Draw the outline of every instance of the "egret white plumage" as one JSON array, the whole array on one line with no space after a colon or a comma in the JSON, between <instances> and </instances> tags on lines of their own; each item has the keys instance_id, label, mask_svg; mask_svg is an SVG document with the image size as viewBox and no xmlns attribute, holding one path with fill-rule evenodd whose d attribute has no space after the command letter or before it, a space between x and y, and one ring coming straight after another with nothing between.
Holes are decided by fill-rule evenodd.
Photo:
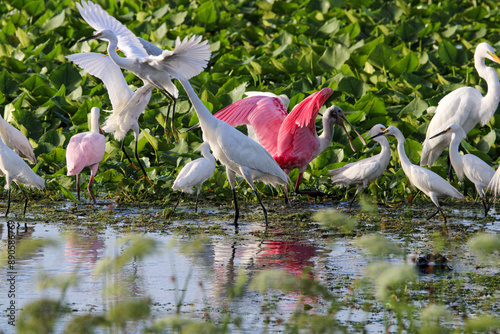
<instances>
[{"instance_id":1,"label":"egret white plumage","mask_svg":"<svg viewBox=\"0 0 500 334\"><path fill-rule=\"evenodd\" d=\"M181 191L178 199L173 209L175 211L183 192L191 194L193 193L193 187L197 187L197 191L195 207L195 214L197 210L198 201L202 185L208 179L213 176L216 165L215 157L211 153L209 144L204 141L196 150L201 152L203 157L195 160L191 161L183 167L173 184L172 189Z\"/></svg>"},{"instance_id":2,"label":"egret white plumage","mask_svg":"<svg viewBox=\"0 0 500 334\"><path fill-rule=\"evenodd\" d=\"M103 10L99 5L92 2L82 0L81 4L77 3L76 5L83 19L96 30L94 35L83 40L100 39L108 42L108 53L110 57L117 65L134 73L146 83L150 83L167 97L173 100L174 105L172 109L172 132L175 109L175 102L178 97L178 91L171 79L183 79L187 80L197 75L204 70L210 58L211 53L207 41L202 41L202 36L193 36L184 40L176 39L174 51L163 50L147 42L144 44L127 28L123 24ZM126 57L120 57L116 51L117 47L124 53ZM148 55L148 50L154 55ZM167 120L170 113L170 106L169 108Z\"/></svg>"},{"instance_id":3,"label":"egret white plumage","mask_svg":"<svg viewBox=\"0 0 500 334\"><path fill-rule=\"evenodd\" d=\"M13 126L8 122L0 115L0 136L4 143L22 158L26 159L28 161L32 164L36 164L37 162L33 149L31 145L26 137L23 133Z\"/></svg>"},{"instance_id":4,"label":"egret white plumage","mask_svg":"<svg viewBox=\"0 0 500 334\"><path fill-rule=\"evenodd\" d=\"M106 86L113 109L111 113L107 118L102 128L106 133L113 133L116 140L121 142L121 149L132 166L135 167L124 148L124 142L126 134L130 130L134 131L135 141L135 147L134 154L146 180L153 186L154 185L148 177L144 168L138 156L137 145L140 130L139 126L138 119L145 109L150 100L152 91L155 87L147 82L134 92L130 89L125 79L119 66L114 63L110 58L98 53L81 53L67 56L65 57L73 62L90 74L100 78Z\"/></svg>"},{"instance_id":5,"label":"egret white plumage","mask_svg":"<svg viewBox=\"0 0 500 334\"><path fill-rule=\"evenodd\" d=\"M374 156L344 165L343 167L338 168L329 171L329 175L333 175L332 179L332 183L338 183L344 185L344 186L357 185L358 187L354 196L349 206L351 207L358 194L365 188L368 186L369 182L377 178L383 174L389 164L391 157L391 151L389 143L386 137L382 136L377 136L385 127L380 124L376 124L371 129L369 133L373 140L379 143L381 147L380 153Z\"/></svg>"},{"instance_id":6,"label":"egret white plumage","mask_svg":"<svg viewBox=\"0 0 500 334\"><path fill-rule=\"evenodd\" d=\"M105 151L105 136L99 133L99 108L93 107L91 110L91 122L90 131L74 135L71 138L66 149L67 176L77 175L76 183L78 200L80 200L80 196L79 173L86 167L90 167L91 175L87 188L94 205L96 202L95 198L92 192L92 187L93 181L98 169L99 162L103 159Z\"/></svg>"},{"instance_id":7,"label":"egret white plumage","mask_svg":"<svg viewBox=\"0 0 500 334\"><path fill-rule=\"evenodd\" d=\"M451 197L459 199L463 199L464 197L460 192L449 183L437 174L423 167L412 164L405 152L404 146L405 138L399 129L393 126L381 130L379 134L375 135L372 139L382 135L393 135L397 140L397 148L403 170L405 174L408 178L411 184L420 190L429 197L437 208L436 212L426 219L430 219L438 213L441 213L446 224L446 217L439 204L438 198L443 197Z\"/></svg>"},{"instance_id":8,"label":"egret white plumage","mask_svg":"<svg viewBox=\"0 0 500 334\"><path fill-rule=\"evenodd\" d=\"M33 172L33 171L20 156L16 153L3 142L2 138L0 138L0 170L6 178L6 188L8 191L8 202L5 216L6 218L10 210L11 194L11 184L12 182L16 183L21 190L25 199L23 215L25 215L28 201L28 197L25 191L20 185L21 184L38 189L43 189L45 180Z\"/></svg>"},{"instance_id":9,"label":"egret white plumage","mask_svg":"<svg viewBox=\"0 0 500 334\"><path fill-rule=\"evenodd\" d=\"M461 155L459 152L459 146L462 140L466 138L466 132L458 125L453 123L444 130L429 138L432 139L446 134L451 132L451 139L449 147L449 154L451 163L459 180L463 181L464 174L475 186L478 193L482 200L485 212L485 217L487 216L489 209L489 205L486 194L486 189L488 186L495 173L492 167L475 155L469 154Z\"/></svg>"},{"instance_id":10,"label":"egret white plumage","mask_svg":"<svg viewBox=\"0 0 500 334\"><path fill-rule=\"evenodd\" d=\"M428 165L430 168L442 152L450 144L450 136L443 136L438 139L430 140L430 137L442 130L443 125L455 123L463 128L466 134L479 123L483 126L488 123L497 108L500 98L500 83L498 74L493 68L485 65L485 59L489 59L500 64L500 59L495 53L494 49L487 43L480 43L476 48L474 56L475 63L475 67L480 77L486 81L488 88L487 94L483 97L481 93L476 89L471 87L465 87L459 88L448 94L440 100L434 115L428 127L422 151L420 163L421 166Z\"/></svg>"},{"instance_id":11,"label":"egret white plumage","mask_svg":"<svg viewBox=\"0 0 500 334\"><path fill-rule=\"evenodd\" d=\"M233 198L235 207L234 224L238 226L239 211L237 201L235 187L235 177L237 174L242 176L252 188L263 210L267 228L268 222L267 211L262 202L254 185L253 181L258 180L274 186L287 184L288 180L286 175L273 158L262 146L225 122L214 117L199 98L192 87L188 80L179 79L193 105L198 116L203 135L203 140L209 144L216 159L226 166L226 171L229 183L232 189Z\"/></svg>"}]
</instances>

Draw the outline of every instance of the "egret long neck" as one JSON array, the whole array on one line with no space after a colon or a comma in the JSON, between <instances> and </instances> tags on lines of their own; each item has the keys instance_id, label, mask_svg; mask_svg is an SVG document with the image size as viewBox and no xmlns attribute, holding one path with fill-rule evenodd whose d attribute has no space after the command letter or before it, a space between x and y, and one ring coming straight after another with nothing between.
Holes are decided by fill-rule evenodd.
<instances>
[{"instance_id":1,"label":"egret long neck","mask_svg":"<svg viewBox=\"0 0 500 334\"><path fill-rule=\"evenodd\" d=\"M97 108L93 108L91 111L91 127L90 131L95 133L99 133L99 111Z\"/></svg>"},{"instance_id":2,"label":"egret long neck","mask_svg":"<svg viewBox=\"0 0 500 334\"><path fill-rule=\"evenodd\" d=\"M127 69L130 67L132 60L125 58L121 57L117 54L116 50L118 46L118 39L114 36L110 36L108 40L108 46L107 51L109 56L116 64L117 65L123 68Z\"/></svg>"},{"instance_id":3,"label":"egret long neck","mask_svg":"<svg viewBox=\"0 0 500 334\"><path fill-rule=\"evenodd\" d=\"M405 140L405 138L401 132L394 133L394 137L396 137L398 143L397 145L398 155L399 155L402 167L407 177L410 177L410 168L412 164L407 155L406 154L404 146Z\"/></svg>"},{"instance_id":4,"label":"egret long neck","mask_svg":"<svg viewBox=\"0 0 500 334\"><path fill-rule=\"evenodd\" d=\"M179 79L180 83L184 88L197 114L199 119L200 125L204 134L204 135L209 133L210 129L214 129L220 121L214 117L199 98L190 84L188 80Z\"/></svg>"},{"instance_id":5,"label":"egret long neck","mask_svg":"<svg viewBox=\"0 0 500 334\"><path fill-rule=\"evenodd\" d=\"M333 120L329 117L325 115L322 120L323 126L323 130L322 134L318 137L319 142L319 146L318 155L320 154L328 147L332 140L334 132L334 129Z\"/></svg>"},{"instance_id":6,"label":"egret long neck","mask_svg":"<svg viewBox=\"0 0 500 334\"><path fill-rule=\"evenodd\" d=\"M391 157L391 150L390 145L386 137L385 136L381 136L379 141L378 141L381 146L381 152L379 153L380 159L381 160L383 164L388 163Z\"/></svg>"},{"instance_id":7,"label":"egret long neck","mask_svg":"<svg viewBox=\"0 0 500 334\"><path fill-rule=\"evenodd\" d=\"M488 123L490 119L496 110L498 106L500 98L500 84L499 77L496 71L491 67L485 65L485 57L475 57L475 67L480 77L486 81L488 88L487 93L481 101L480 115L481 121L481 127Z\"/></svg>"},{"instance_id":8,"label":"egret long neck","mask_svg":"<svg viewBox=\"0 0 500 334\"><path fill-rule=\"evenodd\" d=\"M463 163L463 157L460 155L459 150L459 146L461 142L461 138L454 133L452 133L452 138L450 142L449 149L449 154L451 163L456 173L459 180L462 181L464 176Z\"/></svg>"}]
</instances>

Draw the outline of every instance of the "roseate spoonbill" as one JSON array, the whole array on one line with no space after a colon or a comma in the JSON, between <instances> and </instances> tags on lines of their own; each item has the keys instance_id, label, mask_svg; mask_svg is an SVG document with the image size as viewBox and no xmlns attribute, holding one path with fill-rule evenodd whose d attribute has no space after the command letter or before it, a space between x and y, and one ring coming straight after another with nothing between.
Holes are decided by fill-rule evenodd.
<instances>
[{"instance_id":1,"label":"roseate spoonbill","mask_svg":"<svg viewBox=\"0 0 500 334\"><path fill-rule=\"evenodd\" d=\"M105 151L105 136L99 133L99 108L93 107L91 110L91 122L90 131L77 134L71 137L66 150L67 174L68 176L77 175L76 182L78 200L80 200L80 196L79 173L86 167L90 167L91 175L87 188L94 205L96 202L95 198L92 192L92 184L98 169L99 162L103 159Z\"/></svg>"},{"instance_id":2,"label":"roseate spoonbill","mask_svg":"<svg viewBox=\"0 0 500 334\"><path fill-rule=\"evenodd\" d=\"M464 197L460 192L449 183L437 174L423 167L411 163L405 152L404 146L405 138L399 129L393 126L380 130L383 131L371 138L373 139L382 135L393 135L397 140L397 148L403 170L405 174L408 178L411 184L420 190L430 198L437 208L436 212L427 218L428 220L435 216L436 214L441 213L446 224L446 217L439 204L438 199L440 197L451 197L459 199L463 199Z\"/></svg>"},{"instance_id":3,"label":"roseate spoonbill","mask_svg":"<svg viewBox=\"0 0 500 334\"><path fill-rule=\"evenodd\" d=\"M367 187L369 182L377 178L383 174L389 164L391 157L391 151L389 143L385 136L377 136L385 127L380 124L375 124L370 131L370 136L381 145L381 151L377 155L344 165L345 166L328 171L330 175L334 175L332 178L332 183L338 183L345 186L354 185L358 186L357 190L349 206L351 207L358 194L365 188Z\"/></svg>"},{"instance_id":4,"label":"roseate spoonbill","mask_svg":"<svg viewBox=\"0 0 500 334\"><path fill-rule=\"evenodd\" d=\"M226 166L226 171L229 183L232 189L233 198L235 207L234 224L238 227L239 210L238 208L235 187L235 175L241 175L252 188L263 210L266 224L268 227L268 221L267 212L254 185L253 181L258 180L274 186L287 184L288 180L287 176L268 152L259 144L225 122L217 119L210 112L196 94L188 80L179 79L194 107L199 119L203 134L203 140L209 144L216 159Z\"/></svg>"},{"instance_id":5,"label":"roseate spoonbill","mask_svg":"<svg viewBox=\"0 0 500 334\"><path fill-rule=\"evenodd\" d=\"M330 88L323 88L322 90L311 95L294 107L288 115L286 111L289 101L285 95L277 96L270 93L260 94L256 92L251 92L248 97L236 102L214 114L215 117L226 122L232 126L245 125L253 127L249 132L274 158L287 175L295 168L299 168L299 174L294 190L298 194L307 194L315 196L325 195L318 191L300 191L299 187L303 174L309 163L326 149L332 140L334 123L342 126L347 133L343 120L349 124L359 137L363 144L367 145L364 140L349 122L340 108L336 106L332 106L325 111L323 118L323 132L319 137L316 132L315 120L320 108L334 91ZM351 147L355 151L354 146L348 134L347 136ZM285 189L285 201L288 202L287 193Z\"/></svg>"},{"instance_id":6,"label":"roseate spoonbill","mask_svg":"<svg viewBox=\"0 0 500 334\"><path fill-rule=\"evenodd\" d=\"M475 63L475 67L480 77L486 81L488 88L487 94L483 97L479 91L471 87L465 87L459 88L448 94L440 100L434 115L428 127L422 151L420 163L421 166L428 165L430 168L443 150L449 146L450 140L450 136L443 136L438 139L430 140L430 137L442 130L444 124L450 124L454 123L461 126L464 130L466 134L479 123L483 126L488 123L496 110L500 99L500 83L498 74L493 68L485 65L485 58L500 63L500 59L495 53L493 48L487 43L480 43L476 48L474 56ZM451 168L448 173L451 179Z\"/></svg>"},{"instance_id":7,"label":"roseate spoonbill","mask_svg":"<svg viewBox=\"0 0 500 334\"><path fill-rule=\"evenodd\" d=\"M113 133L116 140L122 142L121 149L132 166L137 169L124 149L124 143L126 134L130 130L134 131L135 141L135 146L134 155L144 176L151 186L155 186L148 177L144 168L138 156L137 149L137 143L140 129L138 119L143 112L150 100L153 86L148 83L137 89L135 93L131 90L126 82L121 70L110 58L98 53L81 53L67 56L65 57L75 63L89 73L101 79L106 86L113 109L112 113L107 117L102 129L108 133Z\"/></svg>"},{"instance_id":8,"label":"roseate spoonbill","mask_svg":"<svg viewBox=\"0 0 500 334\"><path fill-rule=\"evenodd\" d=\"M216 165L215 157L211 153L209 144L204 141L196 150L201 152L203 157L190 162L183 167L173 184L172 189L181 191L178 199L174 207L174 212L178 204L183 192L191 194L193 193L193 187L197 187L197 192L195 208L195 214L197 211L197 206L202 184L207 180L213 176Z\"/></svg>"},{"instance_id":9,"label":"roseate spoonbill","mask_svg":"<svg viewBox=\"0 0 500 334\"><path fill-rule=\"evenodd\" d=\"M150 83L163 94L173 101L171 123L173 135L177 137L173 125L175 110L175 102L178 97L178 90L171 80L183 78L187 80L203 71L209 61L211 53L207 41L202 41L202 36L193 36L182 41L177 37L174 51L163 50L137 37L124 25L101 8L98 4L82 0L81 4L77 3L76 5L83 19L91 26L97 30L93 36L82 40L99 39L108 42L108 53L111 59L119 66L132 72L146 83ZM117 47L125 54L126 58L120 57L116 51ZM170 106L167 115L167 120L170 114ZM147 54L149 49L152 55Z\"/></svg>"},{"instance_id":10,"label":"roseate spoonbill","mask_svg":"<svg viewBox=\"0 0 500 334\"><path fill-rule=\"evenodd\" d=\"M5 145L6 145L10 148L22 158L25 159L32 164L36 164L37 162L33 149L27 138L24 135L24 134L8 122L0 115L0 136Z\"/></svg>"},{"instance_id":11,"label":"roseate spoonbill","mask_svg":"<svg viewBox=\"0 0 500 334\"><path fill-rule=\"evenodd\" d=\"M489 205L486 194L486 189L495 173L494 169L481 159L473 154L466 154L462 156L459 152L459 146L462 140L466 138L466 134L462 127L454 123L444 130L430 137L430 139L436 138L445 134L451 133L451 139L449 147L449 155L451 163L459 180L463 181L464 174L469 180L473 182L479 195L481 198L485 212L485 217L487 216L489 209Z\"/></svg>"},{"instance_id":12,"label":"roseate spoonbill","mask_svg":"<svg viewBox=\"0 0 500 334\"><path fill-rule=\"evenodd\" d=\"M19 184L24 184L24 185L39 189L43 189L45 180L41 177L35 174L22 158L3 142L2 138L0 138L0 171L6 178L6 187L8 191L8 202L5 217L7 217L10 209L11 195L11 183L15 182L21 190L25 200L23 214L23 216L26 212L28 197L23 188L21 188Z\"/></svg>"}]
</instances>

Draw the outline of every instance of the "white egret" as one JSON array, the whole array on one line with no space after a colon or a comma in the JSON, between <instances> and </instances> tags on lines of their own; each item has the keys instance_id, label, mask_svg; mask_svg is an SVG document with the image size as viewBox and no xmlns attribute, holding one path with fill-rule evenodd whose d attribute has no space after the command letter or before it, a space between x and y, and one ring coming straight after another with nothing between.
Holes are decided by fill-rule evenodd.
<instances>
[{"instance_id":1,"label":"white egret","mask_svg":"<svg viewBox=\"0 0 500 334\"><path fill-rule=\"evenodd\" d=\"M338 183L345 186L354 185L358 186L357 190L349 206L351 207L358 194L365 188L367 187L369 182L377 178L383 174L389 164L391 157L391 151L389 143L385 136L377 136L384 127L382 124L375 124L370 131L370 136L381 145L381 151L377 155L347 164L342 167L329 171L329 175L334 175L332 178L332 183Z\"/></svg>"},{"instance_id":2,"label":"white egret","mask_svg":"<svg viewBox=\"0 0 500 334\"><path fill-rule=\"evenodd\" d=\"M11 194L11 183L15 182L21 190L25 199L23 215L25 215L28 201L28 197L25 191L19 184L21 184L43 190L45 181L44 179L36 174L32 170L21 157L5 144L0 137L0 170L6 178L6 188L8 191L8 202L5 216L6 218L10 210Z\"/></svg>"},{"instance_id":3,"label":"white egret","mask_svg":"<svg viewBox=\"0 0 500 334\"><path fill-rule=\"evenodd\" d=\"M177 37L173 51L163 50L147 42L143 44L133 33L120 22L105 11L98 4L82 0L81 4L77 3L76 5L83 19L96 30L94 35L83 40L100 39L108 42L108 53L111 59L119 66L132 72L145 82L152 85L174 102L172 114L172 132L175 109L175 102L178 97L178 90L171 79L183 79L187 80L197 75L204 70L210 58L211 53L207 41L202 41L202 36L193 36L182 41ZM116 51L117 47L124 53L126 57L120 57ZM154 54L149 56L147 50ZM170 106L169 108L167 120L170 113Z\"/></svg>"},{"instance_id":4,"label":"white egret","mask_svg":"<svg viewBox=\"0 0 500 334\"><path fill-rule=\"evenodd\" d=\"M237 174L242 176L252 188L264 212L266 227L268 226L268 221L267 212L254 185L253 181L258 180L274 186L287 184L288 180L287 176L268 152L259 144L225 122L217 119L210 112L196 94L188 80L179 79L191 101L198 116L203 135L203 140L209 144L216 159L226 166L226 171L229 183L232 189L233 198L235 207L234 224L238 226L239 211L237 201L235 187L235 177Z\"/></svg>"},{"instance_id":5,"label":"white egret","mask_svg":"<svg viewBox=\"0 0 500 334\"><path fill-rule=\"evenodd\" d=\"M411 163L405 152L404 146L405 138L399 129L393 126L386 128L382 128L380 133L371 138L373 139L381 135L393 135L397 140L397 148L403 170L405 174L408 178L411 184L420 190L430 198L437 208L436 212L426 219L430 219L438 213L441 213L446 224L446 217L439 204L438 198L443 197L451 197L459 199L463 199L464 197L460 192L449 183L437 174L425 168Z\"/></svg>"},{"instance_id":6,"label":"white egret","mask_svg":"<svg viewBox=\"0 0 500 334\"><path fill-rule=\"evenodd\" d=\"M148 177L144 168L138 156L137 149L137 144L140 130L139 126L138 119L145 109L151 97L151 93L154 87L147 82L134 93L127 84L119 66L114 63L110 58L98 53L80 53L66 56L66 58L78 65L90 74L95 76L101 79L106 87L113 109L103 125L103 130L108 133L113 133L116 140L121 142L121 148L124 154L134 168L135 166L123 147L126 134L130 130L134 131L135 141L135 147L134 154L146 180L153 186L154 185Z\"/></svg>"},{"instance_id":7,"label":"white egret","mask_svg":"<svg viewBox=\"0 0 500 334\"><path fill-rule=\"evenodd\" d=\"M451 163L459 180L463 181L464 174L474 184L483 204L486 218L489 210L489 205L486 194L486 189L495 173L492 167L475 155L471 154L466 154L462 156L459 152L459 146L462 140L467 136L464 130L457 124L453 123L444 130L429 138L432 139L451 132L451 139L449 147L449 154Z\"/></svg>"},{"instance_id":8,"label":"white egret","mask_svg":"<svg viewBox=\"0 0 500 334\"><path fill-rule=\"evenodd\" d=\"M67 174L68 176L77 175L76 183L78 199L80 201L80 196L79 173L86 167L90 167L91 175L87 188L94 205L96 202L95 198L92 192L92 187L93 181L98 169L98 165L104 156L106 143L104 135L99 133L99 108L93 107L91 110L91 122L90 131L77 134L71 137L66 150Z\"/></svg>"},{"instance_id":9,"label":"white egret","mask_svg":"<svg viewBox=\"0 0 500 334\"><path fill-rule=\"evenodd\" d=\"M26 137L23 133L13 126L8 122L0 115L0 136L4 143L22 158L26 159L28 161L32 164L36 164L37 162L33 149L31 145Z\"/></svg>"},{"instance_id":10,"label":"white egret","mask_svg":"<svg viewBox=\"0 0 500 334\"><path fill-rule=\"evenodd\" d=\"M485 65L485 59L489 59L500 64L500 59L495 53L494 49L487 43L480 43L476 48L474 56L475 63L475 67L480 77L486 81L488 88L487 94L483 97L481 93L476 89L471 87L466 87L458 88L441 99L433 117L428 127L422 151L420 163L421 166L428 165L430 168L444 149L448 147L450 140L450 136L443 136L438 139L430 140L430 137L442 130L444 124L449 124L454 123L461 126L464 130L466 134L479 123L483 126L488 123L495 112L499 103L500 97L500 83L498 74L493 68Z\"/></svg>"},{"instance_id":11,"label":"white egret","mask_svg":"<svg viewBox=\"0 0 500 334\"><path fill-rule=\"evenodd\" d=\"M208 179L213 176L216 165L215 157L211 153L209 144L204 141L196 150L201 152L203 157L195 160L191 161L183 167L173 184L172 189L181 191L178 199L174 207L174 212L179 202L183 192L191 194L193 193L193 187L197 188L196 202L195 205L195 214L197 210L198 201L202 185Z\"/></svg>"}]
</instances>

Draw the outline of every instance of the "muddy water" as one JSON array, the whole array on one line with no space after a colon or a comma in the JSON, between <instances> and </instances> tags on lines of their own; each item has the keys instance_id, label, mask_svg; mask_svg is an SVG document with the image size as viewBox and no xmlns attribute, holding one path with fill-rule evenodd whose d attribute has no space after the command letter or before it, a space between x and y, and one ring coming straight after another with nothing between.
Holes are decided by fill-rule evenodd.
<instances>
[{"instance_id":1,"label":"muddy water","mask_svg":"<svg viewBox=\"0 0 500 334\"><path fill-rule=\"evenodd\" d=\"M43 238L57 240L56 245L45 246L26 258L15 262L15 298L8 298L9 284L0 284L0 310L6 310L12 299L19 310L35 300L43 298L61 299L61 290L53 288L39 290L36 286L41 274L53 276L77 273L79 277L79 284L69 288L64 300L73 312L57 324L58 331L62 331L70 316L104 312L115 303L134 297L152 297L152 321L176 313L182 293L186 293L180 305L180 314L200 320L208 318L216 321L223 318L225 310L229 310L232 318L241 316L243 332L261 332L267 329L281 329L294 311L303 309L305 303L311 307L310 313L324 313L327 306L321 299L304 298L297 293L286 294L278 292L262 295L246 287L241 298L228 299L228 290L235 284L239 274L243 271L250 281L258 272L267 269L282 269L291 274L300 276L305 267L311 268L311 274L332 290L341 301L350 297L353 281L363 276L368 261L360 249L351 245L352 237L326 238L311 237L306 233L291 238L276 231L264 238L258 236L263 229L262 222L242 222L239 235L234 235L230 222L216 220L230 233L210 236L208 244L200 254L194 257L185 253L180 246L193 240L194 235L172 234L170 230L145 233L159 242L160 251L142 260L129 263L119 272L105 276L96 274L96 267L103 258L120 255L125 246L118 241L124 234L112 228L97 229L31 220L26 229L23 224L14 230L16 240ZM357 307L363 303L361 299L353 304L345 303L336 316L343 323L349 326L362 322L365 329L374 332L384 332L384 312L366 312ZM453 208L449 211L453 217L451 226L460 226L474 231L481 229L492 232L499 231L500 214L493 209L491 213L493 218L486 222L478 224L477 219L482 210ZM383 233L409 253L421 254L432 250L429 231L416 228L410 236L403 233ZM474 258L469 254L464 244L454 249L459 256L450 256L450 263L454 270L450 275L455 278L475 268ZM121 297L103 294L106 288L121 282L128 291ZM7 225L3 220L0 224L0 247L6 249ZM6 311L0 314L0 331L11 332ZM129 333L142 332L146 323L130 324ZM421 280L434 280L447 279L451 276L420 276ZM2 267L0 271L0 282L8 280L8 268ZM119 216L136 215L137 211L125 209L115 214ZM401 263L405 261L404 257L388 259L393 263ZM314 211L323 208L312 204L309 210ZM182 225L183 221L177 221L173 225Z\"/></svg>"}]
</instances>

